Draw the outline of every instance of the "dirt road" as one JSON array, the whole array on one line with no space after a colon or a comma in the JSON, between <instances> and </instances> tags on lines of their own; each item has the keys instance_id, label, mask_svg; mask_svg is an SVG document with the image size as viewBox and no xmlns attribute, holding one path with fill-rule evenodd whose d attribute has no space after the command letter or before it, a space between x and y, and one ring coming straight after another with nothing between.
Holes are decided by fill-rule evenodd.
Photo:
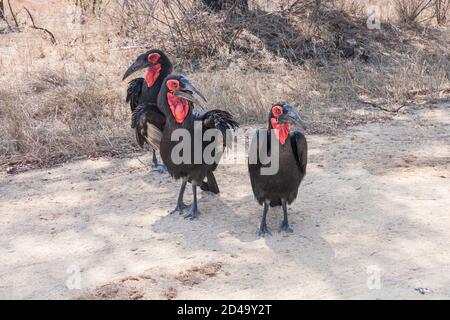
<instances>
[{"instance_id":1,"label":"dirt road","mask_svg":"<svg viewBox=\"0 0 450 320\"><path fill-rule=\"evenodd\" d=\"M190 298L381 298L450 298L450 109L448 104L423 111L412 109L388 122L355 127L337 136L308 136L310 151L308 171L297 200L289 210L295 234L285 235L274 232L273 237L261 238L256 236L261 210L252 197L246 166L221 166L217 174L221 192L220 196L201 193L199 203L202 214L198 221L190 222L177 215L167 215L174 203L179 184L166 175L151 173L136 157L77 161L52 169L31 171L16 175L0 175L0 298ZM269 226L275 232L281 219L281 211L270 213ZM149 155L138 155L147 164Z\"/></svg>"}]
</instances>

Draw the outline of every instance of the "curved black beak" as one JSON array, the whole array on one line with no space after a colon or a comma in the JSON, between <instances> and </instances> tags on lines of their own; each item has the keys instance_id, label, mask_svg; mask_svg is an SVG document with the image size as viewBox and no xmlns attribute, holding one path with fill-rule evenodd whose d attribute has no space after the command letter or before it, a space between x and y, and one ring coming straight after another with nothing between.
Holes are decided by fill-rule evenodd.
<instances>
[{"instance_id":1,"label":"curved black beak","mask_svg":"<svg viewBox=\"0 0 450 320\"><path fill-rule=\"evenodd\" d=\"M293 107L289 105L285 105L284 109L285 109L286 112L278 118L279 121L283 123L287 123L293 125L298 125L306 129L308 127L297 111L295 111Z\"/></svg>"},{"instance_id":2,"label":"curved black beak","mask_svg":"<svg viewBox=\"0 0 450 320\"><path fill-rule=\"evenodd\" d=\"M124 75L122 81L124 80L132 74L138 71L147 67L151 66L151 62L149 62L144 58L138 57L138 58L128 69Z\"/></svg>"},{"instance_id":3,"label":"curved black beak","mask_svg":"<svg viewBox=\"0 0 450 320\"><path fill-rule=\"evenodd\" d=\"M179 89L174 92L174 95L188 100L196 104L203 105L207 102L207 100L200 91L193 86L190 82L185 79L181 80L182 86L183 87ZM196 98L197 95L200 99L200 100Z\"/></svg>"}]
</instances>

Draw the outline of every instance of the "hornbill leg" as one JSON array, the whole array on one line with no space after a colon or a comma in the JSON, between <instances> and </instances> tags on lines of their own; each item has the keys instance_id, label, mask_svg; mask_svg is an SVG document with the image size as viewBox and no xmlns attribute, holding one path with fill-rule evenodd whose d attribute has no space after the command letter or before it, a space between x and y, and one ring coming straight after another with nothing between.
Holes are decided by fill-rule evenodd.
<instances>
[{"instance_id":1,"label":"hornbill leg","mask_svg":"<svg viewBox=\"0 0 450 320\"><path fill-rule=\"evenodd\" d=\"M220 192L214 175L212 171L209 171L207 174L207 182L203 181L201 185L200 186L201 190L211 192L215 194L217 194Z\"/></svg>"},{"instance_id":2,"label":"hornbill leg","mask_svg":"<svg viewBox=\"0 0 450 320\"><path fill-rule=\"evenodd\" d=\"M293 233L293 229L291 227L288 222L288 215L287 204L285 199L282 199L282 205L283 213L284 217L280 227L280 232L283 231L290 233Z\"/></svg>"},{"instance_id":3,"label":"hornbill leg","mask_svg":"<svg viewBox=\"0 0 450 320\"><path fill-rule=\"evenodd\" d=\"M197 218L199 214L197 203L197 185L193 180L192 182L193 200L190 213L189 214L185 216L185 219L193 220L197 219Z\"/></svg>"},{"instance_id":4,"label":"hornbill leg","mask_svg":"<svg viewBox=\"0 0 450 320\"><path fill-rule=\"evenodd\" d=\"M272 235L270 231L267 226L266 219L269 207L269 203L266 201L265 200L263 207L263 211L260 228L258 234L259 236Z\"/></svg>"},{"instance_id":5,"label":"hornbill leg","mask_svg":"<svg viewBox=\"0 0 450 320\"><path fill-rule=\"evenodd\" d=\"M176 208L169 213L172 214L178 212L180 215L183 214L183 210L189 207L188 205L184 204L183 199L186 186L187 182L187 180L183 180L179 193L177 201Z\"/></svg>"},{"instance_id":6,"label":"hornbill leg","mask_svg":"<svg viewBox=\"0 0 450 320\"><path fill-rule=\"evenodd\" d=\"M153 155L152 156L151 165L152 171L157 171L161 173L161 174L167 172L167 170L166 166L162 164L158 164L158 161L156 155L156 151L154 150L152 150Z\"/></svg>"}]
</instances>

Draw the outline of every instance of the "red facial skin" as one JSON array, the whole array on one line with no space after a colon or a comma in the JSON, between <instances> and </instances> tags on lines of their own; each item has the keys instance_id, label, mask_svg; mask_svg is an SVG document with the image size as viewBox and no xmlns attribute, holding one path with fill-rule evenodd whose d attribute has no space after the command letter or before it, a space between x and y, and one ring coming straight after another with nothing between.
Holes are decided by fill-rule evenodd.
<instances>
[{"instance_id":1,"label":"red facial skin","mask_svg":"<svg viewBox=\"0 0 450 320\"><path fill-rule=\"evenodd\" d=\"M272 112L273 116L270 120L272 127L274 130L275 135L281 144L285 144L286 140L289 135L289 125L285 123L278 123L278 117L282 115L283 113L283 108L280 106L275 106L272 108Z\"/></svg>"},{"instance_id":2,"label":"red facial skin","mask_svg":"<svg viewBox=\"0 0 450 320\"><path fill-rule=\"evenodd\" d=\"M188 100L176 96L172 93L180 87L178 80L172 79L167 81L166 85L169 91L167 94L167 100L172 113L177 123L182 124L189 112Z\"/></svg>"},{"instance_id":3,"label":"red facial skin","mask_svg":"<svg viewBox=\"0 0 450 320\"><path fill-rule=\"evenodd\" d=\"M147 69L147 72L145 80L146 80L148 87L149 87L153 86L155 82L158 78L160 74L161 69L161 65L158 62L161 56L157 53L153 53L149 55L147 59L148 61L153 63L153 65Z\"/></svg>"}]
</instances>

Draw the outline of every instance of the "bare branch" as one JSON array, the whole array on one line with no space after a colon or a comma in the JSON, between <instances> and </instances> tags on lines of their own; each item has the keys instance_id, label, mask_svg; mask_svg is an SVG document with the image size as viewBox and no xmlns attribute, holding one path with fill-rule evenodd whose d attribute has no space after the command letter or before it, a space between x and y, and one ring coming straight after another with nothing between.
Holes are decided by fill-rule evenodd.
<instances>
[{"instance_id":1,"label":"bare branch","mask_svg":"<svg viewBox=\"0 0 450 320\"><path fill-rule=\"evenodd\" d=\"M8 0L8 4L9 8L10 11L14 21L17 28L19 28L19 24L15 13L14 12L10 2L10 0Z\"/></svg>"},{"instance_id":2,"label":"bare branch","mask_svg":"<svg viewBox=\"0 0 450 320\"><path fill-rule=\"evenodd\" d=\"M38 30L44 31L46 33L50 36L50 41L51 39L52 44L56 44L56 39L52 32L51 33L48 29L36 26L34 19L29 10L25 7L24 8L28 15L32 23L32 28Z\"/></svg>"}]
</instances>

